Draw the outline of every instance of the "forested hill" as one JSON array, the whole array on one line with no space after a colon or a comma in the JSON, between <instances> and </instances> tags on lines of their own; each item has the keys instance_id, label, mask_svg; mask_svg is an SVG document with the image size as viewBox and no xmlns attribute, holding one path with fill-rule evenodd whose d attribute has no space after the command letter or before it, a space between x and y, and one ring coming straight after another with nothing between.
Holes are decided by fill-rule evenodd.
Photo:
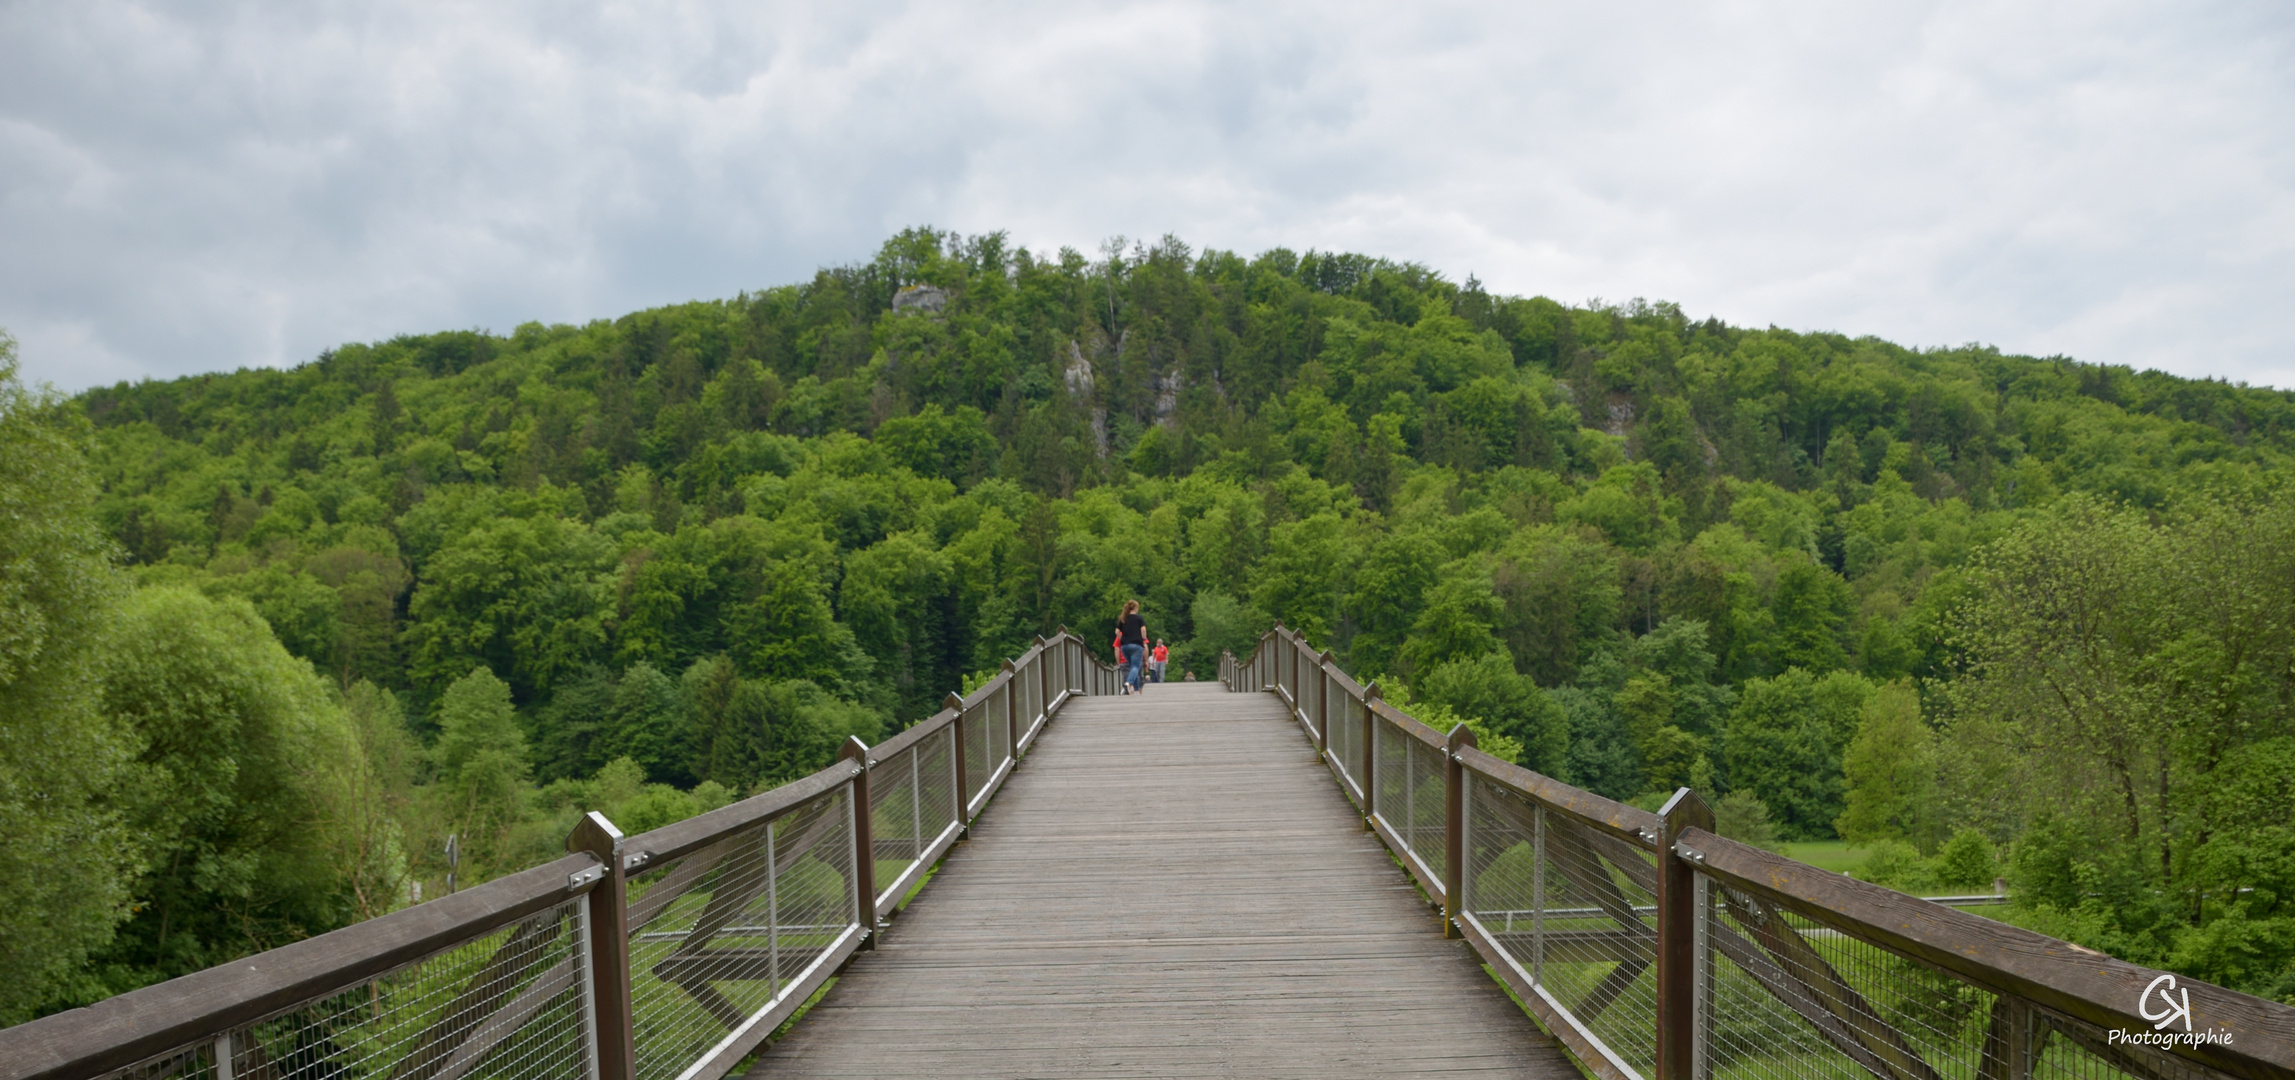
<instances>
[{"instance_id":1,"label":"forested hill","mask_svg":"<svg viewBox=\"0 0 2295 1080\"><path fill-rule=\"evenodd\" d=\"M2266 606L2295 580L2286 477L2295 452L2295 394L2078 363L1692 320L1671 303L1564 305L1361 255L1195 252L1177 241L1044 256L981 237L906 231L870 260L791 285L587 324L441 333L340 347L303 366L101 388L80 396L96 517L128 564L102 697L135 769L196 794L114 808L146 838L112 911L130 916L47 1001L88 996L405 903L415 885L439 888L444 834L464 837L464 880L541 857L585 805L638 829L817 767L846 733L879 739L1061 623L1099 636L1128 596L1198 677L1280 619L1436 722L1466 717L1528 766L1620 799L1698 785L1741 835L1882 844L1880 872L1907 886L1978 887L2005 872L2040 925L2160 963L2242 927L2294 941L2295 840L2226 823L2295 820L2295 796L2256 772L2235 806L2211 801L2243 761L2294 760L2284 619L2221 599L2244 588ZM2235 973L2189 958L2184 969L2271 991L2293 943ZM316 763L348 754L351 784L316 766L252 776L282 745ZM310 829L267 826L255 805L302 807ZM235 672L312 668L269 691ZM227 778L199 766L220 756L248 764Z\"/></svg>"}]
</instances>

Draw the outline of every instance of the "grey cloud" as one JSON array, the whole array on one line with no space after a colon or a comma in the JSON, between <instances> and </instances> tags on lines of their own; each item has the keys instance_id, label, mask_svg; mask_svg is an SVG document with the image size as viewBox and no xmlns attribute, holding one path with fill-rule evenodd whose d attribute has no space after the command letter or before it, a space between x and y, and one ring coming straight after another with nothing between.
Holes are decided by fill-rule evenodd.
<instances>
[{"instance_id":1,"label":"grey cloud","mask_svg":"<svg viewBox=\"0 0 2295 1080\"><path fill-rule=\"evenodd\" d=\"M1173 232L1200 246L1347 248L1418 260L1512 293L1667 298L1734 321L1877 334L1916 345L1990 341L2004 348L2295 386L2295 356L2277 308L2295 284L2295 147L2290 147L2290 17L2277 5L1992 4L1474 5L855 5L446 3L185 5L99 0L0 6L0 323L21 337L28 372L65 386L302 360L337 342L454 327L578 320L804 278L818 265L865 258L890 230L925 222L970 232L1002 227L1037 249Z\"/></svg>"}]
</instances>

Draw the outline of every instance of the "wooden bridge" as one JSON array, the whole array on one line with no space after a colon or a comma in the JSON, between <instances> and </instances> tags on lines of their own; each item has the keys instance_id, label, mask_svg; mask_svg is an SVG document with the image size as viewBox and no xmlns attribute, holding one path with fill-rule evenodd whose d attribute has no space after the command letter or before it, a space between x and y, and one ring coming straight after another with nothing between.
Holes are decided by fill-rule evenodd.
<instances>
[{"instance_id":1,"label":"wooden bridge","mask_svg":"<svg viewBox=\"0 0 2295 1080\"><path fill-rule=\"evenodd\" d=\"M1219 681L1116 697L1116 674L1064 631L931 719L797 783L628 839L594 813L574 833L567 858L368 922L0 1032L0 1078L71 1077L717 1080L722 1077L1365 1076L1466 1073L1547 1078L1985 1080L2295 1078L2295 1009L2147 969L1801 864L1715 835L1704 803L1685 789L1656 815L1593 796L1479 752L1469 731L1436 732L1389 705L1281 627L1246 660L1224 659Z\"/></svg>"}]
</instances>

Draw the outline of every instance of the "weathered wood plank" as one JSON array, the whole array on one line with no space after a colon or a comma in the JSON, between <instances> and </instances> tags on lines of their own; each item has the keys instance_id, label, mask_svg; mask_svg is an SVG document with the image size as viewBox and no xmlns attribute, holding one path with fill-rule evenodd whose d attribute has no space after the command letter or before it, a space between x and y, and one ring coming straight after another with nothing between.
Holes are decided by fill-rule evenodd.
<instances>
[{"instance_id":1,"label":"weathered wood plank","mask_svg":"<svg viewBox=\"0 0 2295 1080\"><path fill-rule=\"evenodd\" d=\"M1492 1075L1574 1080L1578 1071L1485 974L1465 943L1444 940L1409 881L1368 833L1273 694L1229 694L1212 683L1158 685L1143 696L1070 700L928 888L788 1038L762 1054L751 1076L1283 1076Z\"/></svg>"}]
</instances>

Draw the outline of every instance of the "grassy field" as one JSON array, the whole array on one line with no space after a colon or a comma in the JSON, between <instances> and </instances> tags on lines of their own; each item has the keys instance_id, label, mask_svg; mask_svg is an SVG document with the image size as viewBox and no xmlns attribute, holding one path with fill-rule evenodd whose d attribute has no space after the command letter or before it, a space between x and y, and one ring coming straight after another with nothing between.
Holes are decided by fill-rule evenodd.
<instances>
[{"instance_id":1,"label":"grassy field","mask_svg":"<svg viewBox=\"0 0 2295 1080\"><path fill-rule=\"evenodd\" d=\"M1861 867L1871 853L1868 849L1850 847L1845 841L1784 842L1778 845L1788 857L1835 873L1852 872Z\"/></svg>"}]
</instances>

